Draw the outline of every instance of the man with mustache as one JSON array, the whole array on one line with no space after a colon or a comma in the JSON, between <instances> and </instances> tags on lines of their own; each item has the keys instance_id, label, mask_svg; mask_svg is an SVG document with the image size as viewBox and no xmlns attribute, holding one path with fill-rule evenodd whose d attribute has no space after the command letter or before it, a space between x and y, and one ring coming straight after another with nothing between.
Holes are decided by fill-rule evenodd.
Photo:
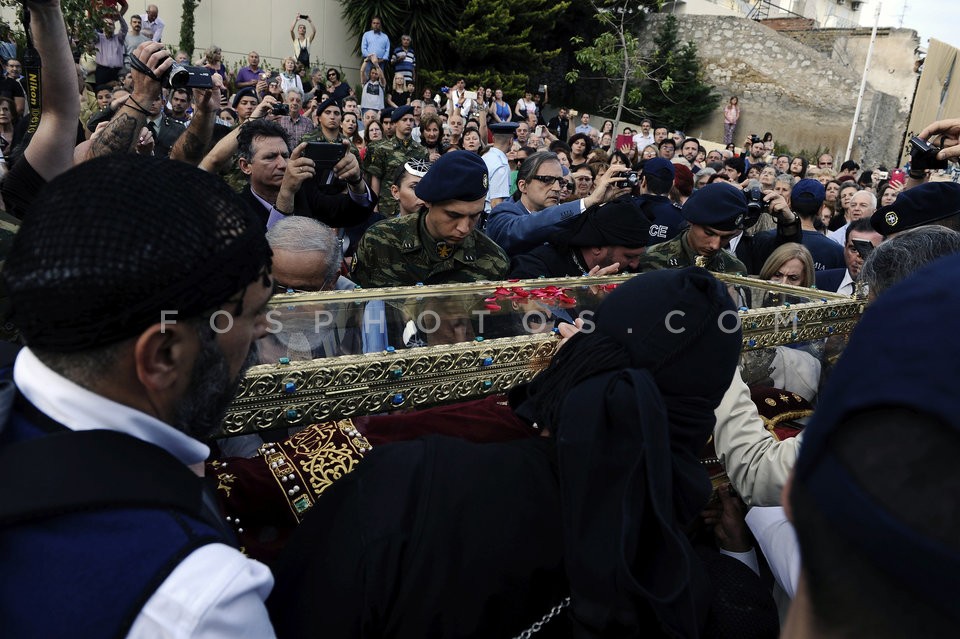
<instances>
[{"instance_id":1,"label":"man with mustache","mask_svg":"<svg viewBox=\"0 0 960 639\"><path fill-rule=\"evenodd\" d=\"M183 163L124 153L90 160L52 180L40 193L14 241L3 274L13 309L12 319L26 343L0 390L0 538L6 579L0 615L14 636L196 636L273 637L263 602L274 582L269 570L238 551L234 529L221 516L203 476L208 446L250 360L253 344L268 331L266 308L272 292L271 253L255 211L218 178ZM115 213L101 207L102 195L116 181L134 183L146 179L156 192L177 196L143 198ZM41 479L28 487L28 474Z\"/></svg>"}]
</instances>

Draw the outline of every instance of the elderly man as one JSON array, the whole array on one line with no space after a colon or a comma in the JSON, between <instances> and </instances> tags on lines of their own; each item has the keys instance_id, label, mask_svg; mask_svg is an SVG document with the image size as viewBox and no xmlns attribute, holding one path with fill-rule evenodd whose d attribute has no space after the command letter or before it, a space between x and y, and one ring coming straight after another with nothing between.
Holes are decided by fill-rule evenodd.
<instances>
[{"instance_id":1,"label":"elderly man","mask_svg":"<svg viewBox=\"0 0 960 639\"><path fill-rule=\"evenodd\" d=\"M693 194L684 205L682 213L690 226L672 240L652 246L640 261L639 270L643 271L670 268L681 268L697 265L716 272L746 275L747 267L727 251L731 240L741 234L748 209L744 193L740 189L724 183L714 183L707 185Z\"/></svg>"},{"instance_id":2,"label":"elderly man","mask_svg":"<svg viewBox=\"0 0 960 639\"><path fill-rule=\"evenodd\" d=\"M233 528L225 522L202 475L210 450L204 442L218 431L224 410L233 398L255 342L267 332L266 304L271 295L270 252L255 214L221 180L185 164L128 154L92 159L49 183L38 197L15 240L3 272L13 308L13 320L26 342L6 383L2 412L0 538L6 587L0 605L5 632L17 637L98 636L274 636L263 602L273 585L270 570L239 552ZM156 193L176 193L176 197L137 197L120 210L102 207L103 195L117 183L134 184L148 174ZM42 467L45 480L24 491L23 476ZM55 550L56 562L43 559Z\"/></svg>"},{"instance_id":3,"label":"elderly man","mask_svg":"<svg viewBox=\"0 0 960 639\"><path fill-rule=\"evenodd\" d=\"M242 68L237 72L236 81L236 87L239 94L240 89L249 87L252 88L262 79L264 73L260 68L260 57L257 51L251 51L248 55L248 66Z\"/></svg>"},{"instance_id":4,"label":"elderly man","mask_svg":"<svg viewBox=\"0 0 960 639\"><path fill-rule=\"evenodd\" d=\"M156 42L161 42L165 23L158 16L158 6L151 4L147 6L146 13L142 15L143 27L152 33L152 40Z\"/></svg>"},{"instance_id":5,"label":"elderly man","mask_svg":"<svg viewBox=\"0 0 960 639\"><path fill-rule=\"evenodd\" d=\"M309 118L302 115L301 112L303 104L303 96L299 89L293 88L288 90L285 96L285 102L289 108L289 115L282 116L278 121L287 133L290 141L291 146L295 147L299 145L303 137L314 131L315 127L314 123Z\"/></svg>"},{"instance_id":6,"label":"elderly man","mask_svg":"<svg viewBox=\"0 0 960 639\"><path fill-rule=\"evenodd\" d=\"M622 167L611 167L598 181L593 191L588 197L560 204L559 199L563 177L563 168L556 154L551 152L538 152L526 158L520 168L517 178L518 200L510 199L502 203L492 211L486 227L487 234L511 256L527 252L549 240L554 234L574 223L576 218L591 206L612 200L630 192L619 179Z\"/></svg>"},{"instance_id":7,"label":"elderly man","mask_svg":"<svg viewBox=\"0 0 960 639\"><path fill-rule=\"evenodd\" d=\"M876 196L872 190L859 190L850 199L845 209L846 219L846 223L834 231L828 232L828 237L839 244L844 245L846 241L846 230L851 222L861 219L871 219L877 208L877 200Z\"/></svg>"},{"instance_id":8,"label":"elderly man","mask_svg":"<svg viewBox=\"0 0 960 639\"><path fill-rule=\"evenodd\" d=\"M650 221L630 198L621 198L589 210L579 218L576 226L559 234L547 244L540 246L525 254L514 256L511 261L510 278L532 279L539 277L568 277L584 275L606 275L624 271L631 272L635 270L648 244Z\"/></svg>"},{"instance_id":9,"label":"elderly man","mask_svg":"<svg viewBox=\"0 0 960 639\"><path fill-rule=\"evenodd\" d=\"M356 225L367 219L372 211L373 205L369 190L362 179L359 167L354 156L348 152L332 169L333 175L350 185L346 194L326 194L313 178L318 173L314 161L303 155L307 143L302 143L291 152L285 132L279 124L254 115L254 120L245 125L234 140L239 157L239 168L250 180L244 196L268 228L288 215L303 215L320 220L332 226L343 227ZM258 106L258 111L265 111L270 106L266 102Z\"/></svg>"},{"instance_id":10,"label":"elderly man","mask_svg":"<svg viewBox=\"0 0 960 639\"><path fill-rule=\"evenodd\" d=\"M405 215L381 222L369 228L360 241L352 267L352 280L365 287L402 286L504 279L510 261L500 248L477 228L488 190L488 176L486 166L478 155L466 151L450 151L435 162L415 188L416 195L426 204L418 215Z\"/></svg>"},{"instance_id":11,"label":"elderly man","mask_svg":"<svg viewBox=\"0 0 960 639\"><path fill-rule=\"evenodd\" d=\"M862 267L871 250L877 246L883 241L883 237L872 228L870 220L861 218L847 225L846 234L846 244L844 248L844 258L847 268L833 269L816 272L816 285L818 289L850 295L856 294L856 284Z\"/></svg>"}]
</instances>

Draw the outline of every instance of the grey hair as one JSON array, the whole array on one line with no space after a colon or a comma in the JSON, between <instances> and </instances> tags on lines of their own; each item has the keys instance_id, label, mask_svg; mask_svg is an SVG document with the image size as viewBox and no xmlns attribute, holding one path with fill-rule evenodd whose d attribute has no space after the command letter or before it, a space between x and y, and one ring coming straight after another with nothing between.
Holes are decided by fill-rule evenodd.
<instances>
[{"instance_id":1,"label":"grey hair","mask_svg":"<svg viewBox=\"0 0 960 639\"><path fill-rule=\"evenodd\" d=\"M777 175L774 182L782 182L787 184L791 187L795 185L797 181L796 177L787 173L782 173Z\"/></svg>"},{"instance_id":2,"label":"grey hair","mask_svg":"<svg viewBox=\"0 0 960 639\"><path fill-rule=\"evenodd\" d=\"M274 225L267 232L265 236L272 250L283 250L297 253L308 252L319 252L323 254L328 268L325 278L329 281L334 281L336 272L340 269L342 258L342 246L339 238L335 230L329 226L312 218L296 215L292 215L282 219Z\"/></svg>"},{"instance_id":3,"label":"grey hair","mask_svg":"<svg viewBox=\"0 0 960 639\"><path fill-rule=\"evenodd\" d=\"M301 99L301 101L304 97L304 93L301 90L296 87L291 87L287 89L283 96L287 96L291 93L296 93Z\"/></svg>"},{"instance_id":4,"label":"grey hair","mask_svg":"<svg viewBox=\"0 0 960 639\"><path fill-rule=\"evenodd\" d=\"M871 189L863 189L854 194L854 196L864 193L870 197L870 205L873 210L876 210L878 202L875 192Z\"/></svg>"},{"instance_id":5,"label":"grey hair","mask_svg":"<svg viewBox=\"0 0 960 639\"><path fill-rule=\"evenodd\" d=\"M919 227L905 231L885 241L872 251L861 269L860 280L867 285L872 296L877 296L924 266L940 258L960 251L960 233L941 226L934 225Z\"/></svg>"}]
</instances>

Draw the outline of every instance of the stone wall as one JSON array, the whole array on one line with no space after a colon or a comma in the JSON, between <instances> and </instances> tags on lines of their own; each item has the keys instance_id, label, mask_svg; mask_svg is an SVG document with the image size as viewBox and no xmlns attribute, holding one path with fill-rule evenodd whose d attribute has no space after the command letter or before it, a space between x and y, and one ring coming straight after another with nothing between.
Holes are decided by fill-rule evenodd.
<instances>
[{"instance_id":1,"label":"stone wall","mask_svg":"<svg viewBox=\"0 0 960 639\"><path fill-rule=\"evenodd\" d=\"M774 139L795 151L827 148L839 157L845 153L856 104L862 71L840 63L812 48L755 21L732 17L684 15L677 18L681 42L691 40L696 43L706 78L724 97L718 111L691 134L715 140L722 140L722 108L732 94L740 97L741 115L734 141L739 145L749 133L774 132ZM909 109L902 110L900 96L887 96L867 86L858 134L862 143L854 145L853 158L867 165L893 161L897 154ZM640 39L653 47L653 38L664 15L652 15Z\"/></svg>"}]
</instances>

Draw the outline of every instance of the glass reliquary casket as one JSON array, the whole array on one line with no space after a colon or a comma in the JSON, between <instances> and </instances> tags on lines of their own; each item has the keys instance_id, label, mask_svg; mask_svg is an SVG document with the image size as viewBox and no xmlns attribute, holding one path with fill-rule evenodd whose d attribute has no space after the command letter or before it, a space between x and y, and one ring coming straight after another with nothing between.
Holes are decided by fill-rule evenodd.
<instances>
[{"instance_id":1,"label":"glass reliquary casket","mask_svg":"<svg viewBox=\"0 0 960 639\"><path fill-rule=\"evenodd\" d=\"M223 423L223 433L226 437L370 415L449 404L502 393L530 379L548 364L559 343L557 323L582 317L589 328L592 315L609 291L628 278L644 275L619 275L599 278L570 278L389 288L278 295L270 302L271 333L258 344L258 364L248 371ZM759 389L761 403L764 389L814 405L821 385L863 311L866 301L830 293L720 274L740 308L735 317L721 318L734 331L738 322L743 328L742 375L752 389Z\"/></svg>"}]
</instances>

